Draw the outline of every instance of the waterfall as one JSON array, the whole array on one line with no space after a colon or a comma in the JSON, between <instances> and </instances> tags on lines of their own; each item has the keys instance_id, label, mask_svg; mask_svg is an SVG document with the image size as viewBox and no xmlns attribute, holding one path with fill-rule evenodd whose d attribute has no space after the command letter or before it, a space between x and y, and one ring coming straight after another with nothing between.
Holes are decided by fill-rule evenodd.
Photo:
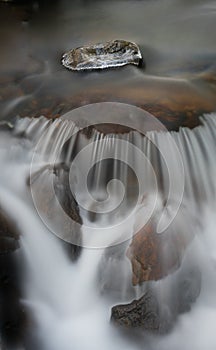
<instances>
[{"instance_id":1,"label":"waterfall","mask_svg":"<svg viewBox=\"0 0 216 350\"><path fill-rule=\"evenodd\" d=\"M54 350L91 350L99 349L110 350L127 349L165 350L215 349L216 302L214 297L216 290L215 275L216 271L215 206L215 191L216 165L215 161L216 137L216 114L202 116L202 125L192 130L181 128L179 132L150 131L147 138L133 130L125 134L103 134L95 129L89 133L82 132L71 120L60 119L51 122L43 118L17 120L13 132L1 131L0 148L1 171L0 176L0 190L1 206L17 223L21 236L20 242L23 259L22 284L22 302L31 316L31 349ZM183 231L195 231L183 265L191 260L200 267L202 275L202 287L200 296L190 312L180 316L172 332L165 336L156 337L149 335L129 340L109 323L111 307L116 304L129 302L133 299L141 297L145 289L145 284L138 287L131 286L132 274L129 260L123 253L121 259L117 260L110 255L106 256L107 249L118 249L118 244L124 252L130 243L136 226L148 221L152 215L160 218L163 212L168 222L179 193L174 190L168 204L165 203L170 195L169 176L173 179L173 189L177 188L180 176L184 181L183 192L176 216L171 223L176 228L182 227ZM60 180L67 178L70 186L68 187L79 206L82 223L75 222L65 214L61 204L61 194L65 195L60 183L54 184L54 191L58 188L59 192L51 192L50 184L55 182L57 175ZM73 244L78 244L81 236L82 251L79 259L74 262L68 257L59 238ZM161 281L151 282L161 291L165 291L173 277L172 273ZM176 149L173 149L173 140L177 147L184 171L176 167ZM47 203L51 205L52 215L42 212ZM115 294L112 288L114 281L119 291ZM78 236L71 234L71 230L79 230ZM144 178L144 185L139 185L140 176ZM108 291L104 292L104 286L108 282ZM161 155L161 151L166 153L165 160ZM89 169L89 174L86 178L85 170ZM145 155L142 159L139 149ZM87 182L88 186L83 183L84 178ZM169 175L170 167L174 168ZM68 227L63 220L67 220Z\"/></svg>"}]
</instances>

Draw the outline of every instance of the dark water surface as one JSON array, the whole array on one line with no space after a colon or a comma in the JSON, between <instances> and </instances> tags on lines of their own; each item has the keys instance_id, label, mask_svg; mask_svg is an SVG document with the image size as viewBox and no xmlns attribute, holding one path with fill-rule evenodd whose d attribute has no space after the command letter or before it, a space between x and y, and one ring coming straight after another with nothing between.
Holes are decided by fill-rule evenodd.
<instances>
[{"instance_id":1,"label":"dark water surface","mask_svg":"<svg viewBox=\"0 0 216 350\"><path fill-rule=\"evenodd\" d=\"M12 118L16 115L58 117L72 108L93 102L108 101L117 101L129 103L142 107L158 117L171 129L177 129L179 125L196 126L198 114L215 110L216 106L214 81L216 48L215 34L216 1L210 1L158 0L144 1L63 1L51 2L29 2L28 5L0 2L1 31L0 36L1 49L0 68L1 119ZM77 73L67 71L61 64L61 57L63 53L72 48L93 43L107 41L113 39L124 39L136 42L141 48L145 63L141 68L130 66L115 70L105 70L101 72Z\"/></svg>"}]
</instances>

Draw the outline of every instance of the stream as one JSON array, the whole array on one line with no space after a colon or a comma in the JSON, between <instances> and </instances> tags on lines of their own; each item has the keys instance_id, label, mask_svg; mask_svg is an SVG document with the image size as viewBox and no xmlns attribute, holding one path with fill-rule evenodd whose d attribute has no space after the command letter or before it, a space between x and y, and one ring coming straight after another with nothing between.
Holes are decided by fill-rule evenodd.
<instances>
[{"instance_id":1,"label":"stream","mask_svg":"<svg viewBox=\"0 0 216 350\"><path fill-rule=\"evenodd\" d=\"M216 350L215 326L216 320L216 216L216 165L215 160L216 138L215 32L216 1L152 0L84 1L55 0L51 5L48 1L10 2L0 1L1 34L0 85L0 256L2 267L0 271L0 350L118 350L122 348L126 350ZM130 40L138 44L143 54L144 64L141 68L129 65L124 68L80 73L67 71L61 64L62 54L73 48L116 39ZM162 255L162 265L169 266L176 248L171 244L177 235L181 250L171 268L160 277L146 278L136 273L130 253L139 231L151 224L158 236L169 237ZM141 298L149 290L153 290L157 297L160 313L171 327L163 333L129 325L130 317L125 321L126 327L118 319L113 322L113 307L128 304ZM173 311L173 301L182 276L189 274L192 285L198 270L200 284L186 312ZM2 225L2 212L15 227L20 237L15 239L19 249L8 250L7 244L13 245L14 235L10 236L5 248ZM190 284L182 284L177 293L190 296ZM149 274L154 268L148 266Z\"/></svg>"}]
</instances>

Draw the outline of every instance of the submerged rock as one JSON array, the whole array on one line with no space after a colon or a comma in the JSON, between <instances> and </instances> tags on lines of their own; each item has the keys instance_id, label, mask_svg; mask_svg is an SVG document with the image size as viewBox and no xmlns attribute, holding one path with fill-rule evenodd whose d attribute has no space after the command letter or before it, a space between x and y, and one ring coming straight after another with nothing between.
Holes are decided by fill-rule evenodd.
<instances>
[{"instance_id":1,"label":"submerged rock","mask_svg":"<svg viewBox=\"0 0 216 350\"><path fill-rule=\"evenodd\" d=\"M104 43L100 43L90 46L86 46L73 49L63 55L62 63L66 68L77 71L84 70L100 69L123 66L129 64L139 65L142 59L141 53L139 47L135 43L122 40L115 40Z\"/></svg>"},{"instance_id":2,"label":"submerged rock","mask_svg":"<svg viewBox=\"0 0 216 350\"><path fill-rule=\"evenodd\" d=\"M5 214L0 207L0 256L14 251L19 248L19 234L17 230L13 224Z\"/></svg>"},{"instance_id":3,"label":"submerged rock","mask_svg":"<svg viewBox=\"0 0 216 350\"><path fill-rule=\"evenodd\" d=\"M131 284L131 278L130 263L126 257L125 252L127 248L127 242L123 242L123 243L106 248L101 258L100 263L98 267L98 284L101 294L105 295L108 297L114 297L120 299L123 295L129 299L127 300L133 299L135 296L134 288Z\"/></svg>"},{"instance_id":4,"label":"submerged rock","mask_svg":"<svg viewBox=\"0 0 216 350\"><path fill-rule=\"evenodd\" d=\"M17 229L15 223L13 223L10 217L0 207L0 337L3 344L1 348L8 349L8 348L13 349L22 343L24 335L26 331L26 324L27 316L20 301L21 297L20 258L19 240L20 234Z\"/></svg>"}]
</instances>

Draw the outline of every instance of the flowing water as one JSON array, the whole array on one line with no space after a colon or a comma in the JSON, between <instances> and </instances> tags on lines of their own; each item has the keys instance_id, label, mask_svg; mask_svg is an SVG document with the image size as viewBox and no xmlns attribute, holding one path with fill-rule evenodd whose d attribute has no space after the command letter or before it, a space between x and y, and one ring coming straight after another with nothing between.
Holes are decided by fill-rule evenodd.
<instances>
[{"instance_id":1,"label":"flowing water","mask_svg":"<svg viewBox=\"0 0 216 350\"><path fill-rule=\"evenodd\" d=\"M103 260L106 250L98 245L98 238L87 217L83 216L84 223L81 233L87 237L81 256L75 264L71 262L60 242L44 223L35 208L27 182L35 147L44 131L49 130L49 139L45 138L46 147L40 148L44 165L47 160L47 154L53 159L53 150L48 152L47 146L50 141L54 146L65 129L65 121L51 124L42 118L37 123L29 119L18 121L13 133L1 131L1 187L0 191L2 207L12 215L22 233L21 242L21 249L23 253L22 292L22 302L32 319L26 348L51 350L88 349L118 349L122 347L129 349L182 349L201 348L214 349L215 343L214 327L216 315L215 290L215 261L216 257L215 226L215 180L216 167L213 159L216 140L215 127L215 114L203 117L203 125L192 130L182 128L179 133L155 132L156 144L161 148L169 141L169 137L173 138L179 147L185 171L185 179L191 178L191 182L186 181L183 203L187 206L185 211L179 210L173 228L189 231L194 230L195 237L187 252L183 266L191 261L199 267L202 273L202 287L200 296L190 312L180 316L172 332L165 336L138 336L131 339L120 333L111 325L109 319L112 306L118 303L125 303L133 298L141 296L145 287L131 288L131 278L130 265L126 258L119 261L112 260ZM154 146L150 141L141 145L140 137L137 133L135 138L141 150L147 151L152 165L158 164L153 152ZM108 228L111 246L116 236L115 225L111 225L106 217L101 227L101 234L105 224ZM153 282L163 295L172 275L159 282ZM132 236L134 227L135 213L122 228ZM106 291L103 284L116 278L118 293L112 285ZM55 135L56 123L61 124L60 131ZM155 189L148 182L148 195ZM191 158L196 159L194 166L189 165ZM103 272L102 279L98 278L100 267ZM24 128L26 132L25 137L20 137ZM72 121L66 128L74 128ZM35 181L44 184L38 176ZM97 131L93 138L98 140ZM148 203L143 212L148 211ZM53 181L52 173L48 180ZM171 157L175 167L176 160ZM203 146L204 141L208 152ZM209 169L204 174L204 168ZM123 240L128 240L127 234ZM162 182L166 182L162 175ZM162 210L158 204L158 211ZM170 149L169 154L174 152Z\"/></svg>"},{"instance_id":2,"label":"flowing water","mask_svg":"<svg viewBox=\"0 0 216 350\"><path fill-rule=\"evenodd\" d=\"M23 340L17 345L2 344L2 350L98 350L138 349L151 350L215 350L216 294L215 183L216 113L200 115L201 125L191 130L185 127L169 132L144 110L141 123L136 119L131 106L125 106L129 116L126 126L136 130L119 134L102 132L98 127L90 131L80 118L75 125L68 111L75 107L102 100L126 102L136 105L153 105L162 101L179 109L214 111L216 107L215 92L215 1L156 0L148 1L75 1L63 0L50 3L38 1L19 6L0 2L1 33L0 106L0 205L15 223L21 235L19 252L16 257L20 267L20 302L27 315ZM170 297L179 272L187 271L188 266L196 266L201 274L201 292L190 311L178 317L170 333L161 335L138 332L122 331L110 322L111 309L114 305L127 303L142 296L149 284L157 291L161 306L169 309ZM132 267L124 253L136 232L152 217L156 220L158 232L178 232L189 241L180 269L159 281L132 286ZM72 75L61 66L61 55L73 47L114 39L124 39L134 41L140 46L146 65L140 68L129 66L123 69ZM82 224L70 220L66 206L68 191L75 197L79 205ZM68 244L82 244L82 250L76 262L68 252ZM106 123L111 112L110 105L106 105L107 114L96 113L97 123ZM51 121L40 115L51 117L61 116L61 120ZM145 123L144 137L139 132L144 119ZM18 119L18 115L26 117L41 117ZM115 114L111 121L118 124ZM92 109L89 104L87 114ZM172 121L173 115L166 118Z\"/></svg>"}]
</instances>

